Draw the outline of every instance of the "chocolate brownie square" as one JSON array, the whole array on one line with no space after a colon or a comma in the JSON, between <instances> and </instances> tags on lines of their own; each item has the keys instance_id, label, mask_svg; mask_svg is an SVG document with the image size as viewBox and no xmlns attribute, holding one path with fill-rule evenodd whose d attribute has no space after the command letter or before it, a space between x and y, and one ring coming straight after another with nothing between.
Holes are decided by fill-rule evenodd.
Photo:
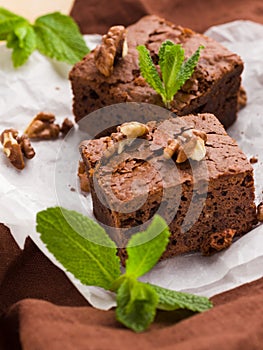
<instances>
[{"instance_id":1,"label":"chocolate brownie square","mask_svg":"<svg viewBox=\"0 0 263 350\"><path fill-rule=\"evenodd\" d=\"M253 170L251 165L234 140L226 133L224 128L215 116L211 114L200 114L172 118L159 122L154 121L141 125L142 129L146 127L147 132L131 142L126 138L122 139L120 132L92 140L85 141L81 144L80 149L89 179L93 204L94 215L102 224L107 225L108 232L116 242L121 249L125 246L131 234L142 229L143 225L156 213L160 214L166 219L172 233L169 244L164 257L195 251L201 251L205 254L209 254L214 250L219 250L231 244L233 237L245 234L256 224L256 208L254 202L254 189ZM179 160L179 153L170 153L170 159L165 153L179 140L183 140L185 135L193 135L193 131L197 135L205 135L205 151L202 157L195 157Z\"/></svg>"},{"instance_id":2,"label":"chocolate brownie square","mask_svg":"<svg viewBox=\"0 0 263 350\"><path fill-rule=\"evenodd\" d=\"M176 94L171 105L172 111L180 116L192 113L194 114L207 112L215 114L225 127L230 126L236 119L239 106L241 75L243 68L243 63L240 57L205 35L199 34L189 29L177 26L156 16L147 16L127 28L128 53L124 58L117 60L111 75L107 78L97 70L94 59L94 50L90 53L80 62L76 64L70 72L70 76L74 97L73 110L77 121L96 109L109 105L124 102L145 102L157 105L164 106L161 98L145 81L140 74L138 62L138 53L136 47L143 44L149 49L154 62L158 63L158 51L162 43L168 39L183 46L186 58L190 57L201 44L206 48L201 53L200 59L193 75Z\"/></svg>"}]
</instances>

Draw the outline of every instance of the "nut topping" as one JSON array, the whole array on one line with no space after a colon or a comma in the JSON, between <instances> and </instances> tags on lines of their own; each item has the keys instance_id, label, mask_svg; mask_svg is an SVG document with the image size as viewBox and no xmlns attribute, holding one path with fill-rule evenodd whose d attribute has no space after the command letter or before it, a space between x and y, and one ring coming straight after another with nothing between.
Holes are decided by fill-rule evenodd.
<instances>
[{"instance_id":1,"label":"nut topping","mask_svg":"<svg viewBox=\"0 0 263 350\"><path fill-rule=\"evenodd\" d=\"M205 143L207 140L207 135L202 131L194 129L190 129L185 131L179 136L177 140L168 140L168 146L164 148L163 154L166 159L170 158L176 154L176 163L182 163L186 161L186 160L190 158L197 161L201 161L206 155Z\"/></svg>"},{"instance_id":2,"label":"nut topping","mask_svg":"<svg viewBox=\"0 0 263 350\"><path fill-rule=\"evenodd\" d=\"M60 128L58 124L54 124L55 118L54 114L49 113L39 112L34 118L28 126L25 131L25 133L29 138L34 139L53 139L57 138L59 134Z\"/></svg>"},{"instance_id":3,"label":"nut topping","mask_svg":"<svg viewBox=\"0 0 263 350\"><path fill-rule=\"evenodd\" d=\"M128 138L135 138L146 135L148 132L149 134L149 129L146 125L139 122L134 121L132 122L124 123L121 125L117 127L117 131L124 135Z\"/></svg>"},{"instance_id":4,"label":"nut topping","mask_svg":"<svg viewBox=\"0 0 263 350\"><path fill-rule=\"evenodd\" d=\"M204 140L205 143L207 140L207 134L204 132L200 130L194 129L190 129L188 130L187 130L182 133L182 137L186 138L186 140L190 140L193 136L195 136L199 137Z\"/></svg>"},{"instance_id":5,"label":"nut topping","mask_svg":"<svg viewBox=\"0 0 263 350\"><path fill-rule=\"evenodd\" d=\"M199 137L194 136L185 144L181 147L180 148L176 162L179 163L185 162L189 157L193 160L200 161L205 157L206 153L205 145L204 140Z\"/></svg>"},{"instance_id":6,"label":"nut topping","mask_svg":"<svg viewBox=\"0 0 263 350\"><path fill-rule=\"evenodd\" d=\"M124 26L114 26L109 29L107 34L102 37L102 41L101 45L97 46L95 50L94 49L94 54L95 64L100 73L107 77L108 77L112 74L114 65L118 59L123 58L127 55L128 51L128 47L126 37L127 32Z\"/></svg>"},{"instance_id":7,"label":"nut topping","mask_svg":"<svg viewBox=\"0 0 263 350\"><path fill-rule=\"evenodd\" d=\"M11 163L15 167L21 171L25 166L23 155L27 158L30 159L34 157L35 153L33 149L27 136L23 135L20 137L18 137L18 131L13 129L7 129L2 132L1 137L1 143L3 144L3 148L4 152Z\"/></svg>"},{"instance_id":8,"label":"nut topping","mask_svg":"<svg viewBox=\"0 0 263 350\"><path fill-rule=\"evenodd\" d=\"M177 140L168 140L168 146L164 148L163 154L166 159L172 158L173 155L179 150L180 144Z\"/></svg>"}]
</instances>

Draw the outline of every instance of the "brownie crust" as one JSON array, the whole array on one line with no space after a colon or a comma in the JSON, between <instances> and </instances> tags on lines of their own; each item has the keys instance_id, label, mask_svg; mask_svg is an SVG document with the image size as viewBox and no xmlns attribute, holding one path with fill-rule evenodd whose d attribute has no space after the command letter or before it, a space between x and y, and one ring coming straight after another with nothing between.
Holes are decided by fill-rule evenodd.
<instances>
[{"instance_id":1,"label":"brownie crust","mask_svg":"<svg viewBox=\"0 0 263 350\"><path fill-rule=\"evenodd\" d=\"M158 50L163 41L168 39L183 46L186 58L190 57L201 44L206 48L201 51L200 59L193 75L177 93L171 105L173 112L180 116L192 113L194 114L207 112L215 114L225 127L230 126L236 119L238 107L238 101L243 63L240 57L227 49L212 39L186 28L175 25L156 16L147 16L128 28L127 39L129 48L127 56L116 63L112 76L108 77L103 76L96 68L94 60L94 52L89 53L83 60L75 65L69 75L74 95L73 110L77 121L93 111L108 105L124 102L145 102L157 105L164 106L161 98L145 81L140 74L138 63L138 53L136 49L137 45L145 45L149 49L154 62L158 63Z\"/></svg>"}]
</instances>

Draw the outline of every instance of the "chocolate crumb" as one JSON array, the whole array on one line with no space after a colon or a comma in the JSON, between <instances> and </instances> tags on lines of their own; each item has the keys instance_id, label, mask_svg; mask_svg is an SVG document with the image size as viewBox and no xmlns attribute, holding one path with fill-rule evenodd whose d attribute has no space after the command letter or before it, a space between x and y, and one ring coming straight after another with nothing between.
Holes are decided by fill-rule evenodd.
<instances>
[{"instance_id":1,"label":"chocolate crumb","mask_svg":"<svg viewBox=\"0 0 263 350\"><path fill-rule=\"evenodd\" d=\"M263 202L261 202L257 207L257 218L259 222L263 222Z\"/></svg>"},{"instance_id":2,"label":"chocolate crumb","mask_svg":"<svg viewBox=\"0 0 263 350\"><path fill-rule=\"evenodd\" d=\"M251 157L249 161L250 161L251 164L254 164L258 162L258 158L254 156L252 157Z\"/></svg>"},{"instance_id":3,"label":"chocolate crumb","mask_svg":"<svg viewBox=\"0 0 263 350\"><path fill-rule=\"evenodd\" d=\"M72 129L74 125L72 121L67 118L65 118L60 128L60 132L61 132L63 136L67 136L65 135Z\"/></svg>"},{"instance_id":4,"label":"chocolate crumb","mask_svg":"<svg viewBox=\"0 0 263 350\"><path fill-rule=\"evenodd\" d=\"M233 238L236 232L236 230L232 229L225 229L225 230L218 232L212 233L208 238L204 240L201 247L201 251L202 255L207 256L211 255L216 252L220 251L227 248L232 244Z\"/></svg>"},{"instance_id":5,"label":"chocolate crumb","mask_svg":"<svg viewBox=\"0 0 263 350\"><path fill-rule=\"evenodd\" d=\"M78 175L80 183L80 187L81 191L86 192L90 192L90 187L88 177L85 168L84 162L80 161L79 160Z\"/></svg>"}]
</instances>

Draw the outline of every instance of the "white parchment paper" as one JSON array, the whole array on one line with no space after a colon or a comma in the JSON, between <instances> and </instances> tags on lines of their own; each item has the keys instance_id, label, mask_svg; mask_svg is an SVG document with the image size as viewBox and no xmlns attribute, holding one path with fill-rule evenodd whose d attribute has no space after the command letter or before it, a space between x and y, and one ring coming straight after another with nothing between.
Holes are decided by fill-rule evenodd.
<instances>
[{"instance_id":1,"label":"white parchment paper","mask_svg":"<svg viewBox=\"0 0 263 350\"><path fill-rule=\"evenodd\" d=\"M1 151L0 156L0 221L9 226L16 241L22 248L28 234L44 253L59 267L63 268L46 249L35 230L35 217L37 212L51 206L61 205L61 199L58 193L65 190L68 209L77 209L80 201L87 214L92 217L92 204L89 196L84 197L79 191L76 175L76 164L68 164L67 158L63 159L63 146L69 152L62 140L45 142L34 142L36 157L27 163L25 168L21 173L11 166ZM32 55L26 65L18 69L12 67L10 52L4 45L0 45L0 117L1 129L13 127L22 131L38 111L48 111L54 113L60 123L65 117L73 117L71 110L72 98L71 88L67 77L70 67L65 64L58 63L48 59L36 52ZM227 250L210 257L203 257L199 254L192 254L173 258L160 263L150 272L142 279L171 289L190 292L202 295L211 296L263 276L263 226L259 226L238 240ZM245 63L243 82L248 95L248 104L239 114L238 121L229 130L230 135L235 138L248 157L256 156L259 162L253 165L255 173L257 202L262 201L263 177L263 51L263 26L249 21L237 21L209 29L207 34L240 55ZM93 306L103 309L107 309L115 305L114 295L99 288L84 286L69 273L65 272L76 287ZM99 39L99 36L86 36L87 42L91 49Z\"/></svg>"}]
</instances>

